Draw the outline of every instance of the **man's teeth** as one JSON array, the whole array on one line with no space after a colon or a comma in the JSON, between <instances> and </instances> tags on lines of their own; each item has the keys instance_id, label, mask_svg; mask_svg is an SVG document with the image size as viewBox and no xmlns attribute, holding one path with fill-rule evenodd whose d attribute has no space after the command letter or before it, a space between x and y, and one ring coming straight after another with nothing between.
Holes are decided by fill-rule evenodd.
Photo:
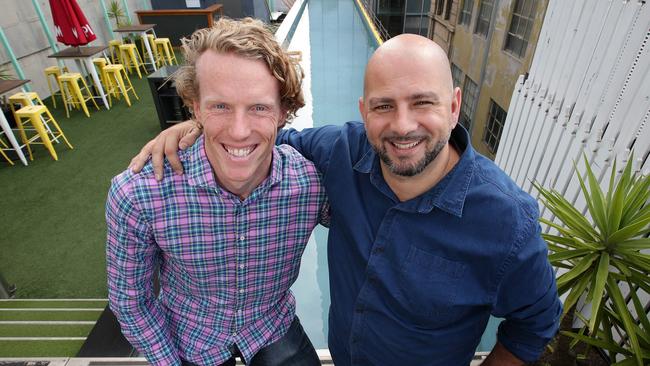
<instances>
[{"instance_id":1,"label":"man's teeth","mask_svg":"<svg viewBox=\"0 0 650 366\"><path fill-rule=\"evenodd\" d=\"M244 157L248 155L252 152L253 148L254 147L249 147L245 148L227 148L228 153L234 156L239 157Z\"/></svg>"},{"instance_id":2,"label":"man's teeth","mask_svg":"<svg viewBox=\"0 0 650 366\"><path fill-rule=\"evenodd\" d=\"M408 143L404 143L392 142L394 146L398 148L399 149L409 149L416 146L420 141L415 141L417 142Z\"/></svg>"}]
</instances>

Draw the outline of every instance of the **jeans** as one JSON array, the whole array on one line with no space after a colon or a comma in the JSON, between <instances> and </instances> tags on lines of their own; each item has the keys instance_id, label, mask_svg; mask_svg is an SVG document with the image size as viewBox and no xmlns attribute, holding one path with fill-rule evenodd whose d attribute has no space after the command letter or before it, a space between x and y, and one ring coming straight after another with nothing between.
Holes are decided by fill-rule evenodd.
<instances>
[{"instance_id":1,"label":"jeans","mask_svg":"<svg viewBox=\"0 0 650 366\"><path fill-rule=\"evenodd\" d=\"M300 323L298 317L295 317L290 327L285 335L275 342L261 349L253 356L248 365L253 366L312 366L321 365L318 356L312 344ZM221 364L220 366L235 366L235 357L242 357L235 345L232 358ZM183 366L198 366L190 362L183 361Z\"/></svg>"}]
</instances>

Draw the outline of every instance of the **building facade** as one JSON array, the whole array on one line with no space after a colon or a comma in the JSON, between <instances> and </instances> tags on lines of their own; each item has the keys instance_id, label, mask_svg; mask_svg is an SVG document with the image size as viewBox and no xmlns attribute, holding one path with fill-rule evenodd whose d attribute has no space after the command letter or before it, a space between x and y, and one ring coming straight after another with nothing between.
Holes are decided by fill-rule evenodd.
<instances>
[{"instance_id":1,"label":"building facade","mask_svg":"<svg viewBox=\"0 0 650 366\"><path fill-rule=\"evenodd\" d=\"M477 150L489 157L494 158L498 148L512 93L519 76L527 74L530 68L535 48L549 0L433 0L429 14L429 37L442 46L448 53L455 85L461 88L463 97L460 121L470 132L473 144Z\"/></svg>"},{"instance_id":2,"label":"building facade","mask_svg":"<svg viewBox=\"0 0 650 366\"><path fill-rule=\"evenodd\" d=\"M431 0L363 0L364 4L369 11L375 15L377 19L386 30L391 38L403 33L412 33L427 36L429 29L429 19L428 15L431 5Z\"/></svg>"}]
</instances>

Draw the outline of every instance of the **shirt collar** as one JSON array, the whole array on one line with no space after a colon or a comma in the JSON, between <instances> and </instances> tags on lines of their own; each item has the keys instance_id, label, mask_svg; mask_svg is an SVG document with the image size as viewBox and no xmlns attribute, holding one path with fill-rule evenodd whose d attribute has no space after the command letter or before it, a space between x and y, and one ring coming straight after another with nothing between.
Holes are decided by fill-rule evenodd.
<instances>
[{"instance_id":1,"label":"shirt collar","mask_svg":"<svg viewBox=\"0 0 650 366\"><path fill-rule=\"evenodd\" d=\"M191 147L184 151L179 156L183 162L187 176L187 181L189 185L210 188L216 188L219 193L227 193L224 189L217 184L213 169L207 157L205 150L204 136L202 134ZM273 156L270 174L254 191L249 197L250 198L254 195L265 192L270 187L282 181L283 177L283 163L282 158L276 146L272 151Z\"/></svg>"},{"instance_id":2,"label":"shirt collar","mask_svg":"<svg viewBox=\"0 0 650 366\"><path fill-rule=\"evenodd\" d=\"M460 159L451 171L429 191L405 203L412 209L420 213L427 213L431 211L434 206L455 216L462 217L462 212L465 200L474 171L475 153L469 141L469 134L459 123L452 131L450 138L450 143L454 145L459 151L460 155ZM358 162L354 165L353 169L359 173L370 174L375 177L380 177L384 182L380 166L377 155L369 144L368 149Z\"/></svg>"}]
</instances>

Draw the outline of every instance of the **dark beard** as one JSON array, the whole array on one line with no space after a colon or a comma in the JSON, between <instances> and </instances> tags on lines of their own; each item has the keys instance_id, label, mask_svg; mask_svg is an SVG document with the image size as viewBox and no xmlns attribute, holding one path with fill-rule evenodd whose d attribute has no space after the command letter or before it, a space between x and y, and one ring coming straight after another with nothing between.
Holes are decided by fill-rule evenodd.
<instances>
[{"instance_id":1,"label":"dark beard","mask_svg":"<svg viewBox=\"0 0 650 366\"><path fill-rule=\"evenodd\" d=\"M414 164L407 165L401 164L397 164L390 159L386 150L383 146L373 146L373 148L381 160L393 174L395 174L399 176L410 177L420 174L439 154L448 142L449 136L439 141L430 149L425 152L425 156L419 161ZM431 140L429 137L426 141L420 143L427 143Z\"/></svg>"}]
</instances>

